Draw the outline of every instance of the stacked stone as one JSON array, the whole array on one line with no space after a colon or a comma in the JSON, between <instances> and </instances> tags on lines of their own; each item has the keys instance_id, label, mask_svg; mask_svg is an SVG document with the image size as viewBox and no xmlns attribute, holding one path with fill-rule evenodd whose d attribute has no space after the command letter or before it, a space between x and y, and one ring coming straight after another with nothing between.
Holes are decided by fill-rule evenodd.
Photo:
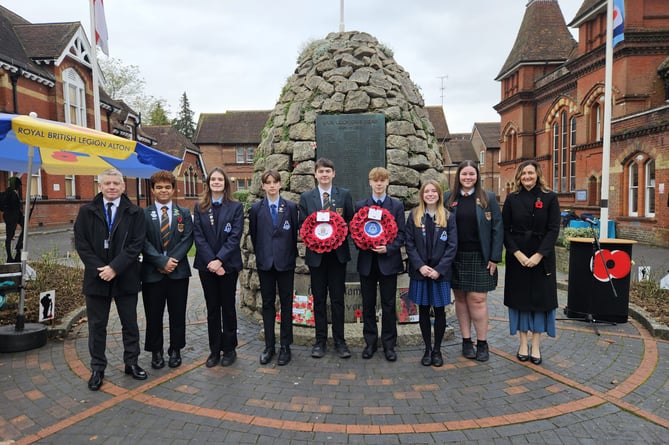
<instances>
[{"instance_id":1,"label":"stacked stone","mask_svg":"<svg viewBox=\"0 0 669 445\"><path fill-rule=\"evenodd\" d=\"M297 202L300 194L315 187L314 169L317 156L316 143L316 116L320 114L349 114L382 113L386 121L386 167L390 172L390 184L388 194L403 201L407 211L418 204L420 183L428 179L434 179L445 185L442 156L420 92L407 73L394 59L391 51L366 32L330 33L326 38L309 43L299 56L297 69L288 79L263 131L261 143L256 152L253 180L249 198L251 202L261 198L260 176L267 168L280 171L283 186L282 197ZM258 276L255 272L255 259L250 238L245 235L242 247L245 254L245 272L241 275L242 306L260 312L261 304ZM303 260L304 248L301 244L296 273L309 274ZM334 160L338 170L347 168Z\"/></svg>"}]
</instances>

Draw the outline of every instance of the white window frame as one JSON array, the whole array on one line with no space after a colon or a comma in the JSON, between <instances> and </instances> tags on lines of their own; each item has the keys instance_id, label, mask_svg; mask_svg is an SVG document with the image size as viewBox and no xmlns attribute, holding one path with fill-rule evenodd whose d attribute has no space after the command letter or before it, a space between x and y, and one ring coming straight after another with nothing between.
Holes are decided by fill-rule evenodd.
<instances>
[{"instance_id":1,"label":"white window frame","mask_svg":"<svg viewBox=\"0 0 669 445\"><path fill-rule=\"evenodd\" d=\"M38 197L36 199L43 199L42 188L41 173L41 169L39 169L34 173L32 174L31 179L31 194L30 198Z\"/></svg>"},{"instance_id":2,"label":"white window frame","mask_svg":"<svg viewBox=\"0 0 669 445\"><path fill-rule=\"evenodd\" d=\"M644 215L647 217L655 217L655 209L656 205L655 198L655 177L656 173L655 168L655 162L653 159L649 159L644 166L644 180L645 188L644 211ZM651 165L653 170L652 175L652 180L651 177Z\"/></svg>"},{"instance_id":3,"label":"white window frame","mask_svg":"<svg viewBox=\"0 0 669 445\"><path fill-rule=\"evenodd\" d=\"M65 175L64 178L64 182L66 199L74 199L76 196L76 176L73 174L69 175ZM69 195L67 190L68 188L68 182L71 182L70 187L71 189Z\"/></svg>"},{"instance_id":4,"label":"white window frame","mask_svg":"<svg viewBox=\"0 0 669 445\"><path fill-rule=\"evenodd\" d=\"M237 146L236 148L235 146L236 154L236 163L239 164L244 164L245 162L245 150L243 146Z\"/></svg>"},{"instance_id":5,"label":"white window frame","mask_svg":"<svg viewBox=\"0 0 669 445\"><path fill-rule=\"evenodd\" d=\"M637 162L630 162L628 170L629 189L628 202L628 215L634 217L638 216L638 198L639 176L639 170ZM636 170L636 184L634 184L633 179L633 174Z\"/></svg>"},{"instance_id":6,"label":"white window frame","mask_svg":"<svg viewBox=\"0 0 669 445\"><path fill-rule=\"evenodd\" d=\"M73 68L69 68L64 70L62 75L65 122L69 124L73 124L85 127L87 123L86 114L86 99L85 84L83 80Z\"/></svg>"},{"instance_id":7,"label":"white window frame","mask_svg":"<svg viewBox=\"0 0 669 445\"><path fill-rule=\"evenodd\" d=\"M249 164L253 164L254 154L254 147L252 146L250 146L246 148L246 163Z\"/></svg>"}]
</instances>

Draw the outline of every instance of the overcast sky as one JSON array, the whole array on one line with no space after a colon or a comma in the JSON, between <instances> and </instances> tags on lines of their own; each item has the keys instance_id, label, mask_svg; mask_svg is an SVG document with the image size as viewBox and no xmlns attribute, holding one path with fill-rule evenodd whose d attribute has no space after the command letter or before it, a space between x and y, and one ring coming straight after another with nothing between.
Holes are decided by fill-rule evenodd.
<instances>
[{"instance_id":1,"label":"overcast sky","mask_svg":"<svg viewBox=\"0 0 669 445\"><path fill-rule=\"evenodd\" d=\"M287 79L295 70L297 57L305 44L339 30L340 0L105 0L110 56L119 59L126 65L137 65L146 83L146 94L166 99L172 113L176 112L181 94L185 91L195 114L224 112L228 110L268 110L273 108ZM345 0L345 31L365 31L394 51L394 57L421 89L426 105L443 105L451 132L470 132L474 122L500 121L493 107L500 100L500 84L494 80L512 48L527 4L526 0ZM33 23L80 21L90 37L89 0L2 0L2 5ZM583 0L558 0L567 24L572 20Z\"/></svg>"}]
</instances>

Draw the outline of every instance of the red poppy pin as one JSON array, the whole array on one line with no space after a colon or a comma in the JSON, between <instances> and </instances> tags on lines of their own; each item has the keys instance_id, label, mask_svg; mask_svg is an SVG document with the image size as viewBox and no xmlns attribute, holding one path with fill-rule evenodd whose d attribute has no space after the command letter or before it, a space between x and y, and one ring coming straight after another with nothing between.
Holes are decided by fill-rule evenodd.
<instances>
[{"instance_id":1,"label":"red poppy pin","mask_svg":"<svg viewBox=\"0 0 669 445\"><path fill-rule=\"evenodd\" d=\"M541 198L537 198L537 199L534 206L537 209L542 209L543 207L543 201L542 203Z\"/></svg>"}]
</instances>

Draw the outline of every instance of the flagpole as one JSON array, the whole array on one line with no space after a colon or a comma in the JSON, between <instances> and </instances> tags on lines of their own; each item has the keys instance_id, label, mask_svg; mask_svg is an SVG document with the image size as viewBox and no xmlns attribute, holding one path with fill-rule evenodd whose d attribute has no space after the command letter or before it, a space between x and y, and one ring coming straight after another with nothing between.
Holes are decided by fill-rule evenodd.
<instances>
[{"instance_id":1,"label":"flagpole","mask_svg":"<svg viewBox=\"0 0 669 445\"><path fill-rule=\"evenodd\" d=\"M89 0L90 18L90 27L91 59L92 79L94 118L95 129L99 131L101 130L101 117L100 108L99 85L99 78L97 58L96 30L95 9L94 0Z\"/></svg>"},{"instance_id":2,"label":"flagpole","mask_svg":"<svg viewBox=\"0 0 669 445\"><path fill-rule=\"evenodd\" d=\"M344 18L344 0L340 0L340 15L339 32L343 32L345 31Z\"/></svg>"},{"instance_id":3,"label":"flagpole","mask_svg":"<svg viewBox=\"0 0 669 445\"><path fill-rule=\"evenodd\" d=\"M610 150L611 134L612 106L612 83L613 47L612 43L613 31L613 0L607 0L606 33L605 74L604 118L603 136L602 159L601 196L600 231L600 238L608 238L608 231L609 209L608 203L609 193Z\"/></svg>"}]
</instances>

